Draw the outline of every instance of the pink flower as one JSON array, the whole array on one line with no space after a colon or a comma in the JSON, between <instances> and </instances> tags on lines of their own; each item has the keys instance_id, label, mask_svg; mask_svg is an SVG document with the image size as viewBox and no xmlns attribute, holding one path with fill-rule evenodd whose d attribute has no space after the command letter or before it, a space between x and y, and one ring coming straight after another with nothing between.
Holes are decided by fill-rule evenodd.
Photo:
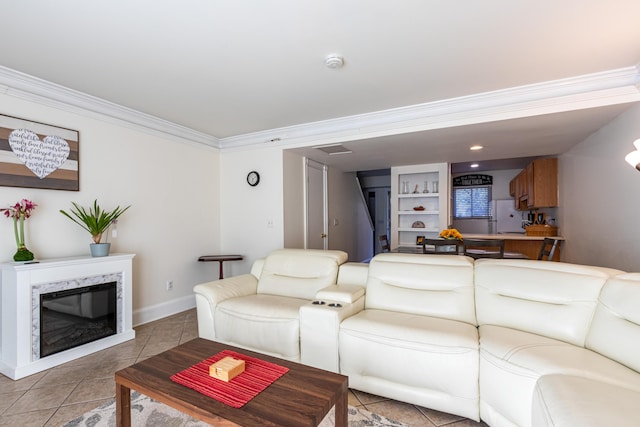
<instances>
[{"instance_id":1,"label":"pink flower","mask_svg":"<svg viewBox=\"0 0 640 427\"><path fill-rule=\"evenodd\" d=\"M14 218L19 219L23 214L25 218L29 218L33 210L38 205L27 199L22 199L14 205L8 208L4 208L0 209L7 218Z\"/></svg>"}]
</instances>

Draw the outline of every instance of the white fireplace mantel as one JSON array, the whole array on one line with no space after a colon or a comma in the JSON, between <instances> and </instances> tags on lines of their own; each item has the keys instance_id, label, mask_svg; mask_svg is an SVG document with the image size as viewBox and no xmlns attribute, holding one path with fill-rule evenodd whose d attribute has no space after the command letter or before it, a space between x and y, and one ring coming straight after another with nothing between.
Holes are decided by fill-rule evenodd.
<instances>
[{"instance_id":1,"label":"white fireplace mantel","mask_svg":"<svg viewBox=\"0 0 640 427\"><path fill-rule=\"evenodd\" d=\"M104 257L78 257L42 260L35 263L0 263L0 373L15 380L127 341L135 337L135 332L132 328L132 261L135 254L114 254ZM39 333L37 318L39 310L37 294L43 290L52 289L57 290L92 284L102 275L118 277L117 302L117 333L107 337L41 358L39 356L39 345L36 338Z\"/></svg>"}]
</instances>

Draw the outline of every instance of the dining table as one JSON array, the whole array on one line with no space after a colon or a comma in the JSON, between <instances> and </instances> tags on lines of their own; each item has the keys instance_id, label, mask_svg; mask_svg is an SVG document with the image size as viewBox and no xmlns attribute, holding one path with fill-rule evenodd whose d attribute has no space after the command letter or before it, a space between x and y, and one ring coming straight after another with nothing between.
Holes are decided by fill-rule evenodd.
<instances>
[{"instance_id":1,"label":"dining table","mask_svg":"<svg viewBox=\"0 0 640 427\"><path fill-rule=\"evenodd\" d=\"M505 242L505 258L514 258L509 254L523 254L530 259L537 259L541 248L542 243L545 237L550 237L562 241L566 240L561 236L535 236L517 233L481 234L471 234L463 233L463 243L465 237L471 239L503 239ZM402 253L410 253L423 254L423 249L422 245L413 245L411 246L400 246L392 248L391 252ZM559 249L554 253L553 261L560 261L560 251Z\"/></svg>"}]
</instances>

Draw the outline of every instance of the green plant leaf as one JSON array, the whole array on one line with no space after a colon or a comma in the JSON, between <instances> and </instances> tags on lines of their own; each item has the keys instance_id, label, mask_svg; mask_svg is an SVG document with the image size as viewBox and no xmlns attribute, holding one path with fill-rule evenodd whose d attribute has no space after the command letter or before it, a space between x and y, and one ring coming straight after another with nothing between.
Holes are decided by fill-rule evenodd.
<instances>
[{"instance_id":1,"label":"green plant leaf","mask_svg":"<svg viewBox=\"0 0 640 427\"><path fill-rule=\"evenodd\" d=\"M61 213L90 233L95 243L99 243L102 235L116 219L118 219L125 211L129 209L131 205L124 208L117 207L113 210L109 212L102 209L98 204L96 199L93 204L88 210L72 201L73 208L69 209L70 213L60 209Z\"/></svg>"}]
</instances>

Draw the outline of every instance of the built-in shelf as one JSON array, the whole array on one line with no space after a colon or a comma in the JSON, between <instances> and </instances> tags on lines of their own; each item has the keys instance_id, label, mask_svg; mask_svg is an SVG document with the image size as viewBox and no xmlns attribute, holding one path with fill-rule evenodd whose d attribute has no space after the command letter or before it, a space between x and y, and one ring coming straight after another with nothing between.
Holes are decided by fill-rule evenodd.
<instances>
[{"instance_id":1,"label":"built-in shelf","mask_svg":"<svg viewBox=\"0 0 640 427\"><path fill-rule=\"evenodd\" d=\"M420 211L410 210L412 211L399 211L398 214L401 215L438 215L441 213L440 212L436 210L431 211L433 210L427 211L428 210Z\"/></svg>"},{"instance_id":2,"label":"built-in shelf","mask_svg":"<svg viewBox=\"0 0 640 427\"><path fill-rule=\"evenodd\" d=\"M397 198L426 198L439 197L440 193L417 193L415 194L412 193L408 194L398 194Z\"/></svg>"},{"instance_id":3,"label":"built-in shelf","mask_svg":"<svg viewBox=\"0 0 640 427\"><path fill-rule=\"evenodd\" d=\"M419 235L428 238L438 236L439 231L447 227L449 198L449 172L447 163L431 164L397 167L391 168L391 239L390 243L392 250L399 247L414 246ZM414 210L417 206L422 206L425 210Z\"/></svg>"}]
</instances>

